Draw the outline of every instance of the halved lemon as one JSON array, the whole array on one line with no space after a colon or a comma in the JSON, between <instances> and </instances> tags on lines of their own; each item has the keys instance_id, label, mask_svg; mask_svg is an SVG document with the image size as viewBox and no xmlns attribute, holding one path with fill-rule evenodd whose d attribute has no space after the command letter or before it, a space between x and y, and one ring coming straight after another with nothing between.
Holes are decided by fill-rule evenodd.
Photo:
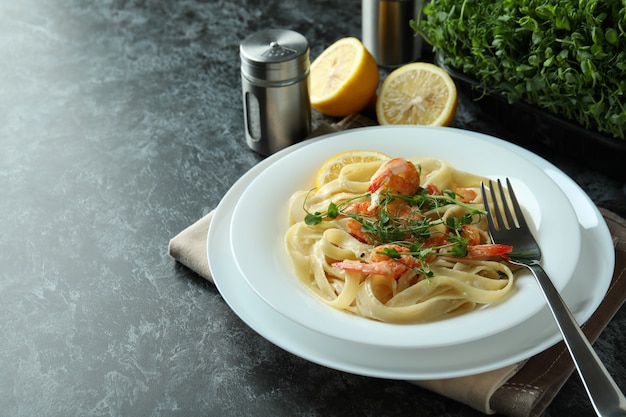
<instances>
[{"instance_id":1,"label":"halved lemon","mask_svg":"<svg viewBox=\"0 0 626 417\"><path fill-rule=\"evenodd\" d=\"M385 161L390 159L390 157L382 152L369 150L352 150L339 153L328 159L319 169L316 178L316 188L319 188L324 185L337 178L344 166L354 163L364 162Z\"/></svg>"},{"instance_id":2,"label":"halved lemon","mask_svg":"<svg viewBox=\"0 0 626 417\"><path fill-rule=\"evenodd\" d=\"M424 62L417 62L402 66L389 74L381 86L376 105L376 112L378 123L382 125L397 124L407 124L437 126L447 126L451 124L455 117L457 105L457 91L453 80L445 70L433 64Z\"/></svg>"},{"instance_id":3,"label":"halved lemon","mask_svg":"<svg viewBox=\"0 0 626 417\"><path fill-rule=\"evenodd\" d=\"M363 110L375 95L379 82L379 75L377 63L358 38L351 37L339 39L323 51L312 63L310 69L310 96L311 106L318 111L328 116L342 117Z\"/></svg>"}]
</instances>

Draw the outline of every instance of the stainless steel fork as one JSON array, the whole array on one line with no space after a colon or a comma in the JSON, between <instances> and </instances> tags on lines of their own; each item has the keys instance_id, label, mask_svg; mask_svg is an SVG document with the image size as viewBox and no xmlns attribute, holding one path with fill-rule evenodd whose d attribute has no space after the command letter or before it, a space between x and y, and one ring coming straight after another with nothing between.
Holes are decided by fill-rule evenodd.
<instances>
[{"instance_id":1,"label":"stainless steel fork","mask_svg":"<svg viewBox=\"0 0 626 417\"><path fill-rule=\"evenodd\" d=\"M490 233L494 243L504 244L513 246L513 250L509 255L511 263L526 267L533 273L542 291L562 335L597 415L603 417L626 417L626 399L604 366L580 328L574 317L540 264L541 251L529 229L508 177L506 183L511 204L508 203L505 190L498 179L496 187L490 180L487 192L485 184L481 185L484 204Z\"/></svg>"}]
</instances>

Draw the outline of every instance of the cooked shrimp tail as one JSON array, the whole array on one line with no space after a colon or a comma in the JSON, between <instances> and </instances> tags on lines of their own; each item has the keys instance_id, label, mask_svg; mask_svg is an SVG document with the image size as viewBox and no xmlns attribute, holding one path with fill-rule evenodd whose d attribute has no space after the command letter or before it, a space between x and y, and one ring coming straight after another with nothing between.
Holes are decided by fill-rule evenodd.
<instances>
[{"instance_id":1,"label":"cooked shrimp tail","mask_svg":"<svg viewBox=\"0 0 626 417\"><path fill-rule=\"evenodd\" d=\"M371 178L368 190L371 193L389 191L396 194L407 195L413 195L417 193L420 185L420 177L415 165L403 158L394 158L384 163Z\"/></svg>"},{"instance_id":2,"label":"cooked shrimp tail","mask_svg":"<svg viewBox=\"0 0 626 417\"><path fill-rule=\"evenodd\" d=\"M389 261L384 261L372 263L366 263L355 261L344 261L333 263L332 266L346 271L357 272L367 275L381 275L393 278L398 278L409 269L409 268L400 261L394 260L387 260Z\"/></svg>"},{"instance_id":3,"label":"cooked shrimp tail","mask_svg":"<svg viewBox=\"0 0 626 417\"><path fill-rule=\"evenodd\" d=\"M373 248L370 254L370 263L365 262L353 261L348 260L334 263L331 265L337 268L353 272L359 272L368 275L376 274L386 276L392 278L398 278L411 268L419 267L421 263L418 259L408 254L402 255L403 252L409 252L407 248L397 245L383 245ZM385 249L392 249L401 254L400 258L391 258L386 254Z\"/></svg>"},{"instance_id":4,"label":"cooked shrimp tail","mask_svg":"<svg viewBox=\"0 0 626 417\"><path fill-rule=\"evenodd\" d=\"M468 246L468 251L467 258L473 259L477 259L491 257L495 256L506 257L506 255L512 251L513 247L508 245L498 244L482 244L480 245Z\"/></svg>"}]
</instances>

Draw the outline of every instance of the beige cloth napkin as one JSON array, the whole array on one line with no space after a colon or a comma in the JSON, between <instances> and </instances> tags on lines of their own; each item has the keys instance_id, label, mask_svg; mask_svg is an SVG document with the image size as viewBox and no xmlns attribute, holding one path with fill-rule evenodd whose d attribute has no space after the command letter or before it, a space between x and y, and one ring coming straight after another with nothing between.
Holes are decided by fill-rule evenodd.
<instances>
[{"instance_id":1,"label":"beige cloth napkin","mask_svg":"<svg viewBox=\"0 0 626 417\"><path fill-rule=\"evenodd\" d=\"M574 370L574 366L563 342L561 342L526 361L485 373L465 377L436 380L410 382L470 406L486 414L497 413L512 417L535 417L540 415L550 403ZM608 292L600 306L588 321L582 326L585 333L591 341L595 340L623 303L626 297L626 221L613 213L600 209L612 233L616 251L616 263L614 275ZM170 256L208 280L212 281L211 273L208 266L206 247L207 234L214 212L212 211L171 239L168 248ZM334 125L321 125L314 134L322 134L352 127L370 125L369 120L354 116Z\"/></svg>"}]
</instances>

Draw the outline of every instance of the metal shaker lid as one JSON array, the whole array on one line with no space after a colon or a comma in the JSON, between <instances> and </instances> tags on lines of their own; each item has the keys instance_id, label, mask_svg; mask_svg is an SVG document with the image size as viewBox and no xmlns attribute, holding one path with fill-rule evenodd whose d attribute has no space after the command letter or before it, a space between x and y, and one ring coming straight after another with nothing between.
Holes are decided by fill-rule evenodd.
<instances>
[{"instance_id":1,"label":"metal shaker lid","mask_svg":"<svg viewBox=\"0 0 626 417\"><path fill-rule=\"evenodd\" d=\"M242 73L245 77L254 81L265 81L289 84L291 82L296 82L304 78L308 75L310 63L309 58L309 44L305 37L295 31L280 29L270 29L257 32L247 37L240 46L241 66Z\"/></svg>"}]
</instances>

